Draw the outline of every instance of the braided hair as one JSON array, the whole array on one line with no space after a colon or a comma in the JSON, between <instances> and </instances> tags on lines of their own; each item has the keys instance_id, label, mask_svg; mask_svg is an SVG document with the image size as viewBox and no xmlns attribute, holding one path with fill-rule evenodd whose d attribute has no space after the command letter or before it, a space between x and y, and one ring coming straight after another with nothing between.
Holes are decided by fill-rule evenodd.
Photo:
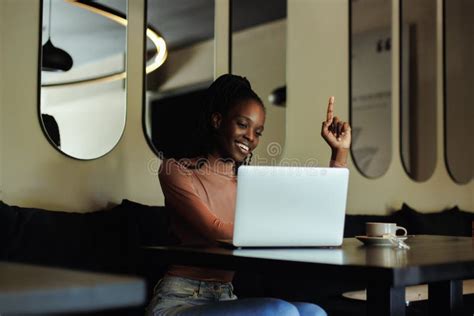
<instances>
[{"instance_id":1,"label":"braided hair","mask_svg":"<svg viewBox=\"0 0 474 316\"><path fill-rule=\"evenodd\" d=\"M260 104L265 111L263 103L259 96L252 90L250 82L245 77L229 74L224 74L214 81L207 90L202 107L201 114L199 118L198 129L196 133L194 142L197 150L196 156L207 157L216 146L215 131L211 122L211 118L214 113L219 113L224 117L236 106L246 101L253 100ZM238 164L236 167L242 164L249 164L252 156L252 154L243 162Z\"/></svg>"}]
</instances>

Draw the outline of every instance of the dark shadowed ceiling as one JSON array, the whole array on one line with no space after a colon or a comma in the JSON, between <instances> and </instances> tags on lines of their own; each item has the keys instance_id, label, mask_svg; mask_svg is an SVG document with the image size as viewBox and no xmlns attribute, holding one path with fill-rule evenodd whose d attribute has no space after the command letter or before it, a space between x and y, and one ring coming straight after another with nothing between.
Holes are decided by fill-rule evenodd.
<instances>
[{"instance_id":1,"label":"dark shadowed ceiling","mask_svg":"<svg viewBox=\"0 0 474 316\"><path fill-rule=\"evenodd\" d=\"M167 42L170 49L186 46L203 40L210 39L214 36L214 0L148 0L148 22L160 31ZM250 27L286 17L286 0L232 0L232 31L239 31Z\"/></svg>"},{"instance_id":2,"label":"dark shadowed ceiling","mask_svg":"<svg viewBox=\"0 0 474 316\"><path fill-rule=\"evenodd\" d=\"M68 51L77 52L88 52L82 56L74 56L76 65L89 62L95 56L100 59L124 50L126 37L124 27L103 17L72 5L62 0L52 0L51 38L54 44ZM214 0L147 0L147 22L160 32L165 39L170 50L184 47L200 41L213 38L214 34ZM232 31L239 31L254 26L286 17L286 0L232 0ZM127 0L93 0L96 2L126 14ZM47 41L49 26L49 0L43 0L43 43Z\"/></svg>"}]
</instances>

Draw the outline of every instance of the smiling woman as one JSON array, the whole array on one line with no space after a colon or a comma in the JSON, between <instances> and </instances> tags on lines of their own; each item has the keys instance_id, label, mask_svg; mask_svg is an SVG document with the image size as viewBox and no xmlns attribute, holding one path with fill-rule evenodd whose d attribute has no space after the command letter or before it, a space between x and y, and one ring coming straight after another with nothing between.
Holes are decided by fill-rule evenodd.
<instances>
[{"instance_id":1,"label":"smiling woman","mask_svg":"<svg viewBox=\"0 0 474 316\"><path fill-rule=\"evenodd\" d=\"M86 160L98 158L110 152L118 142L124 130L126 109L126 93L123 79L109 82L94 82L87 85L62 85L61 83L106 76L112 73L125 73L126 27L102 16L63 1L53 0L43 2L42 11L43 33L41 46L50 38L54 45L61 48L71 56L73 64L71 69L63 72L51 72L44 68L40 73L40 85L39 114L41 125L52 145L61 152L73 158ZM112 9L126 17L127 0L106 1ZM50 57L44 47L40 53L41 63ZM49 126L56 126L54 132ZM51 120L56 124L50 125Z\"/></svg>"},{"instance_id":2,"label":"smiling woman","mask_svg":"<svg viewBox=\"0 0 474 316\"><path fill-rule=\"evenodd\" d=\"M188 139L194 140L198 150L197 156L186 159L164 159L158 174L166 205L170 210L171 228L182 245L207 247L215 245L218 239L232 239L233 235L237 180L236 173L241 165L249 164L254 150L257 146L265 125L265 110L261 99L252 89L249 81L243 77L229 74L225 74L216 79L206 91L197 129ZM319 306L307 303L291 303L281 300L261 298L237 300L231 282L234 275L233 271L190 266L172 265L155 288L154 297L149 306L147 315L154 316L175 314L198 315L247 315L322 316L326 314ZM331 98L327 114L328 118L323 125L324 138L334 150L346 141L350 141L350 128L346 125L338 125L337 119L333 115L333 98ZM339 128L340 132L332 132ZM337 142L334 134L338 134Z\"/></svg>"}]
</instances>

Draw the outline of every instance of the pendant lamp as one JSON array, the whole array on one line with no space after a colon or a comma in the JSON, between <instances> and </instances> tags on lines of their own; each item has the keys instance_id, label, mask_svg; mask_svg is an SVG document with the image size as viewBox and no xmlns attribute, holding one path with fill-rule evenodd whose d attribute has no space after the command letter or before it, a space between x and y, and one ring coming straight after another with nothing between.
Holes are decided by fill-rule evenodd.
<instances>
[{"instance_id":1,"label":"pendant lamp","mask_svg":"<svg viewBox=\"0 0 474 316\"><path fill-rule=\"evenodd\" d=\"M51 31L51 0L49 2L49 17L48 34L48 38L47 42L43 45L42 50L42 71L59 72L69 71L72 67L73 63L72 57L65 50L55 47L51 41L50 35Z\"/></svg>"}]
</instances>

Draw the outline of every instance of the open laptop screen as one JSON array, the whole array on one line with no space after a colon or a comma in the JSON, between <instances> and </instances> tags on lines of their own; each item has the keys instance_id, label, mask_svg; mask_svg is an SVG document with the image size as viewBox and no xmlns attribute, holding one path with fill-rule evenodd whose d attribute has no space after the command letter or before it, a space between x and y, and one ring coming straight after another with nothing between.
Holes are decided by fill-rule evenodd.
<instances>
[{"instance_id":1,"label":"open laptop screen","mask_svg":"<svg viewBox=\"0 0 474 316\"><path fill-rule=\"evenodd\" d=\"M349 175L349 170L345 168L287 167L263 166L240 166L238 173L237 198L235 216L233 245L240 247L277 247L338 246L342 244Z\"/></svg>"}]
</instances>

